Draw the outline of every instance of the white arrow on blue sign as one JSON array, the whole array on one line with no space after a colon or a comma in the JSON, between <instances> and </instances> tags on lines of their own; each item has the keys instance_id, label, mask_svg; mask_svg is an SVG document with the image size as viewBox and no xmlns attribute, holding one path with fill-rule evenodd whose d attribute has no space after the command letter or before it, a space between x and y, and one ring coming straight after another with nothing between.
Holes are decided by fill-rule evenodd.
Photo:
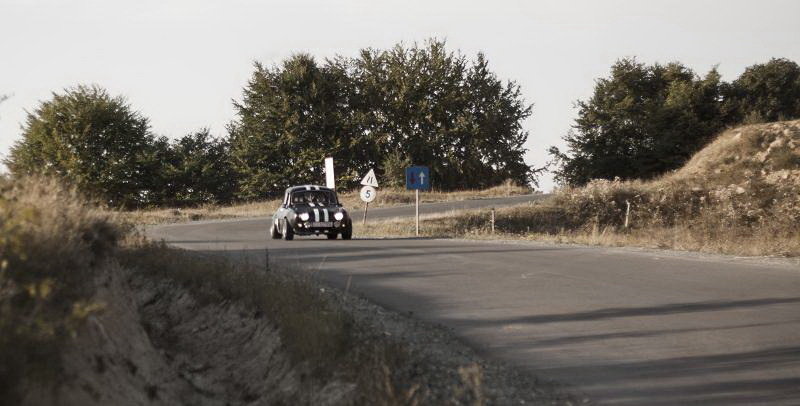
<instances>
[{"instance_id":1,"label":"white arrow on blue sign","mask_svg":"<svg viewBox=\"0 0 800 406\"><path fill-rule=\"evenodd\" d=\"M423 166L415 166L406 168L405 174L406 182L406 190L429 190L431 184L429 167Z\"/></svg>"}]
</instances>

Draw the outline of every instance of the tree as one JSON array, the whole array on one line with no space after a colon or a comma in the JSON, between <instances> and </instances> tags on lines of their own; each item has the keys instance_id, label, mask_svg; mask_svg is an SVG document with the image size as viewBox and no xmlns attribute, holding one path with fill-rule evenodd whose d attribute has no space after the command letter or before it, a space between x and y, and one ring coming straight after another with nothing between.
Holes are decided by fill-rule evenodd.
<instances>
[{"instance_id":1,"label":"tree","mask_svg":"<svg viewBox=\"0 0 800 406\"><path fill-rule=\"evenodd\" d=\"M594 178L613 179L649 178L680 166L726 124L721 111L722 105L720 76L714 68L702 80L688 68L678 63L646 65L633 59L621 59L612 66L610 77L597 80L592 98L578 102L578 118L565 139L569 151L564 152L552 147L550 151L557 163L556 177L562 184L581 185Z\"/></svg>"},{"instance_id":2,"label":"tree","mask_svg":"<svg viewBox=\"0 0 800 406\"><path fill-rule=\"evenodd\" d=\"M476 188L496 185L508 179L527 184L535 179L534 172L523 160L527 135L521 124L531 113L531 107L523 101L518 84L499 80L490 70L486 58L480 53L475 61L469 61L464 55L447 51L444 42L432 40L421 46L397 46L388 50L365 49L355 58L336 57L319 64L309 55L295 55L278 66L267 68L259 64L244 91L242 102L235 104L237 118L229 127L232 163L240 178L240 197L249 198L274 194L292 184L322 181L321 164L325 156L334 156L336 165L337 184L351 188L368 169L376 168L381 175L398 170L383 165L404 163L404 159L432 166L434 186L441 189Z\"/></svg>"},{"instance_id":3,"label":"tree","mask_svg":"<svg viewBox=\"0 0 800 406\"><path fill-rule=\"evenodd\" d=\"M234 104L239 118L229 125L232 165L239 175L239 196L243 198L254 198L277 194L284 188L296 184L317 181L321 176L320 164L325 157L341 147L341 127L337 123L335 111L337 104L337 82L331 79L325 70L320 68L312 56L301 54L287 59L280 67L266 68L256 62L256 69L244 91L243 102Z\"/></svg>"},{"instance_id":4,"label":"tree","mask_svg":"<svg viewBox=\"0 0 800 406\"><path fill-rule=\"evenodd\" d=\"M796 63L787 59L772 58L769 62L748 67L742 75L732 83L728 90L726 105L733 116L733 122L755 123L786 120L800 118L800 66Z\"/></svg>"},{"instance_id":5,"label":"tree","mask_svg":"<svg viewBox=\"0 0 800 406\"><path fill-rule=\"evenodd\" d=\"M382 185L390 187L405 187L405 169L413 165L412 160L397 149L396 151L389 152L381 163L382 175Z\"/></svg>"},{"instance_id":6,"label":"tree","mask_svg":"<svg viewBox=\"0 0 800 406\"><path fill-rule=\"evenodd\" d=\"M52 99L42 102L28 117L23 129L22 139L13 146L5 163L14 175L39 173L57 176L75 184L85 191L104 199L113 206L132 207L147 204L150 177L154 176L153 162L148 163L147 156L152 153L154 138L150 132L148 120L131 108L122 96L111 97L106 90L96 86L79 86L67 89L62 94L54 93Z\"/></svg>"},{"instance_id":7,"label":"tree","mask_svg":"<svg viewBox=\"0 0 800 406\"><path fill-rule=\"evenodd\" d=\"M164 160L163 175L165 181L162 189L166 195L162 198L172 205L194 205L206 203L224 203L232 200L235 184L235 177L228 158L228 145L225 140L214 138L207 129L202 129L193 133L188 134L170 144Z\"/></svg>"},{"instance_id":8,"label":"tree","mask_svg":"<svg viewBox=\"0 0 800 406\"><path fill-rule=\"evenodd\" d=\"M531 106L525 104L518 85L513 82L502 82L490 71L487 59L479 53L475 61L470 61L462 54L447 51L444 41L429 40L423 47L415 44L409 48L399 44L387 51L364 49L354 63L357 93L367 99L364 120L364 129L372 135L376 143L377 163L383 162L389 154L399 151L415 163L431 166L434 186L442 189L477 188L492 186L509 179L525 184L535 181L534 173L523 159L528 133L522 130L521 122L531 115Z\"/></svg>"}]
</instances>

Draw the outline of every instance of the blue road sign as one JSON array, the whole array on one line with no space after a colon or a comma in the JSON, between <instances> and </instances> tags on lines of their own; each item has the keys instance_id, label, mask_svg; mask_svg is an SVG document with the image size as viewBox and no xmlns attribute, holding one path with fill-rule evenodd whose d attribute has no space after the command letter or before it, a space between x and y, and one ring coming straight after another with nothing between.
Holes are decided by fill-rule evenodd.
<instances>
[{"instance_id":1,"label":"blue road sign","mask_svg":"<svg viewBox=\"0 0 800 406\"><path fill-rule=\"evenodd\" d=\"M414 166L405 169L406 186L407 190L429 190L431 181L429 168L424 166Z\"/></svg>"}]
</instances>

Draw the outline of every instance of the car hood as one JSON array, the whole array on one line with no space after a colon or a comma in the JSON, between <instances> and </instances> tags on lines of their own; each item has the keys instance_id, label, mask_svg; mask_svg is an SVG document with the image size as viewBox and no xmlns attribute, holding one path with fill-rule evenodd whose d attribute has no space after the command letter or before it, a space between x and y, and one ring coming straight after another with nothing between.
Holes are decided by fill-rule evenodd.
<instances>
[{"instance_id":1,"label":"car hood","mask_svg":"<svg viewBox=\"0 0 800 406\"><path fill-rule=\"evenodd\" d=\"M308 213L312 221L334 221L333 217L334 213L341 212L347 215L347 211L343 208L338 206L313 206L303 205L293 207L294 212L297 214L304 213Z\"/></svg>"}]
</instances>

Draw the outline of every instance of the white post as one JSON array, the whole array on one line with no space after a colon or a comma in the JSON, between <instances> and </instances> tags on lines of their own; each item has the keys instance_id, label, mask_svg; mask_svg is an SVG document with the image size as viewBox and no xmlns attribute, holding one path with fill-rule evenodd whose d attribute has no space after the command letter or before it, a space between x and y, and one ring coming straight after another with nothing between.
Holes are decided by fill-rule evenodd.
<instances>
[{"instance_id":1,"label":"white post","mask_svg":"<svg viewBox=\"0 0 800 406\"><path fill-rule=\"evenodd\" d=\"M626 201L626 211L625 218L624 227L626 230L629 226L629 218L631 205L629 201L627 199Z\"/></svg>"},{"instance_id":2,"label":"white post","mask_svg":"<svg viewBox=\"0 0 800 406\"><path fill-rule=\"evenodd\" d=\"M416 236L419 236L419 189L415 189L415 193L416 209L415 208L416 216Z\"/></svg>"},{"instance_id":3,"label":"white post","mask_svg":"<svg viewBox=\"0 0 800 406\"><path fill-rule=\"evenodd\" d=\"M361 224L365 225L366 224L367 216L368 207L369 203L367 202L366 201L365 206L363 218L363 223Z\"/></svg>"},{"instance_id":4,"label":"white post","mask_svg":"<svg viewBox=\"0 0 800 406\"><path fill-rule=\"evenodd\" d=\"M328 157L324 159L325 164L326 186L327 187L335 190L334 162L332 157Z\"/></svg>"},{"instance_id":5,"label":"white post","mask_svg":"<svg viewBox=\"0 0 800 406\"><path fill-rule=\"evenodd\" d=\"M493 208L491 208L491 233L494 234L495 232L495 209Z\"/></svg>"}]
</instances>

